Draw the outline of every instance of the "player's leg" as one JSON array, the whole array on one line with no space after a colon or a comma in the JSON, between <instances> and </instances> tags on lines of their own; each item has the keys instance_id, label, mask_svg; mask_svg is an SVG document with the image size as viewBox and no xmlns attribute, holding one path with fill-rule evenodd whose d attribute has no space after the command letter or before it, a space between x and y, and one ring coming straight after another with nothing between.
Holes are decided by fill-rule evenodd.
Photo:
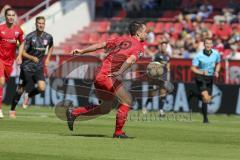
<instances>
[{"instance_id":1,"label":"player's leg","mask_svg":"<svg viewBox=\"0 0 240 160\"><path fill-rule=\"evenodd\" d=\"M161 88L160 90L160 94L159 109L159 116L161 117L165 116L165 114L163 110L163 108L166 98L167 94L167 90L165 88Z\"/></svg>"},{"instance_id":2,"label":"player's leg","mask_svg":"<svg viewBox=\"0 0 240 160\"><path fill-rule=\"evenodd\" d=\"M148 85L148 95L147 100L145 104L146 105L143 105L142 109L142 113L145 114L149 113L148 112L148 111L147 107L149 103L153 103L153 97L155 93L154 89L155 90L154 86L155 87L156 86L150 85Z\"/></svg>"},{"instance_id":3,"label":"player's leg","mask_svg":"<svg viewBox=\"0 0 240 160\"><path fill-rule=\"evenodd\" d=\"M120 138L127 138L123 130L124 125L127 119L128 113L132 104L132 98L129 92L125 89L123 85L121 85L116 89L115 94L119 100L120 104L119 103L116 117L116 122L115 131L113 137Z\"/></svg>"},{"instance_id":4,"label":"player's leg","mask_svg":"<svg viewBox=\"0 0 240 160\"><path fill-rule=\"evenodd\" d=\"M203 123L209 123L208 117L207 115L208 109L208 105L211 101L212 99L212 95L211 97L212 91L213 79L211 78L207 78L206 83L206 90L202 92L202 98L203 102L202 104L203 114L204 112L203 117L204 115L203 119Z\"/></svg>"},{"instance_id":5,"label":"player's leg","mask_svg":"<svg viewBox=\"0 0 240 160\"><path fill-rule=\"evenodd\" d=\"M37 87L34 87L29 93L29 97L34 97L36 95L44 92L46 87L44 73L44 71L42 70L39 71L34 73L34 77L33 77L35 82L37 82Z\"/></svg>"},{"instance_id":6,"label":"player's leg","mask_svg":"<svg viewBox=\"0 0 240 160\"><path fill-rule=\"evenodd\" d=\"M24 87L26 83L26 80L24 78L24 72L25 71L21 70L19 80L19 82L15 92L14 96L12 100L11 108L9 113L9 117L12 118L16 118L16 107L24 91Z\"/></svg>"},{"instance_id":7,"label":"player's leg","mask_svg":"<svg viewBox=\"0 0 240 160\"><path fill-rule=\"evenodd\" d=\"M11 108L9 112L9 117L12 118L16 118L16 107L24 91L24 87L22 85L18 85L16 90L11 104Z\"/></svg>"},{"instance_id":8,"label":"player's leg","mask_svg":"<svg viewBox=\"0 0 240 160\"><path fill-rule=\"evenodd\" d=\"M206 77L201 77L199 78L198 78L196 82L199 89L202 101L202 109L203 119L203 123L208 123L208 115L207 117L208 112L207 114L208 108L208 104L211 100L211 96L209 95L207 81L206 82Z\"/></svg>"},{"instance_id":9,"label":"player's leg","mask_svg":"<svg viewBox=\"0 0 240 160\"><path fill-rule=\"evenodd\" d=\"M32 75L31 77L25 76L28 77L28 83L26 85L26 92L24 96L23 106L21 107L26 108L27 108L29 103L29 98L36 96L36 95L44 92L46 87L44 74L43 71L39 71L39 72L32 73L28 73ZM34 87L35 83L37 83L37 87Z\"/></svg>"},{"instance_id":10,"label":"player's leg","mask_svg":"<svg viewBox=\"0 0 240 160\"><path fill-rule=\"evenodd\" d=\"M2 61L0 61L0 118L3 118L2 108L3 88L5 84L5 83L9 78L11 74L12 70L12 66L10 66L4 65Z\"/></svg>"},{"instance_id":11,"label":"player's leg","mask_svg":"<svg viewBox=\"0 0 240 160\"><path fill-rule=\"evenodd\" d=\"M160 97L159 112L159 116L165 116L165 114L163 110L163 107L166 100L166 96L169 94L173 93L174 91L174 85L169 81L164 81L160 80L158 84L159 84L160 90L160 95L159 93Z\"/></svg>"},{"instance_id":12,"label":"player's leg","mask_svg":"<svg viewBox=\"0 0 240 160\"><path fill-rule=\"evenodd\" d=\"M66 106L67 108L66 115L69 129L72 131L73 129L73 125L76 118L81 115L82 116L93 116L91 117L98 115L106 114L110 112L114 102L114 92L112 80L110 78L102 76L99 76L95 82L94 83L96 90L95 90L97 98L101 101L100 105L88 105L76 107L73 108L72 105L67 102L63 104L65 108Z\"/></svg>"},{"instance_id":13,"label":"player's leg","mask_svg":"<svg viewBox=\"0 0 240 160\"><path fill-rule=\"evenodd\" d=\"M0 118L3 118L4 116L2 110L2 101L3 93L3 89L5 82L4 70L4 66L3 65L2 66L0 61L0 63Z\"/></svg>"}]
</instances>

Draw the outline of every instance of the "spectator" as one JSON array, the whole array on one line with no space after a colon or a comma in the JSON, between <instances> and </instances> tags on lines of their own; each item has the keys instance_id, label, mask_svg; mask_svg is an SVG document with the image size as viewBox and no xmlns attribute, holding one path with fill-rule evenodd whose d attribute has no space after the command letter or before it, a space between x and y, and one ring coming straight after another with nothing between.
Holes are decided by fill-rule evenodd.
<instances>
[{"instance_id":1,"label":"spectator","mask_svg":"<svg viewBox=\"0 0 240 160\"><path fill-rule=\"evenodd\" d=\"M140 11L141 9L140 4L140 0L127 0L126 4L126 8L128 12L131 11Z\"/></svg>"},{"instance_id":2,"label":"spectator","mask_svg":"<svg viewBox=\"0 0 240 160\"><path fill-rule=\"evenodd\" d=\"M219 37L218 39L217 37L216 42L213 48L217 50L218 50L221 55L223 54L225 47L224 49L224 44L223 44L221 39Z\"/></svg>"},{"instance_id":3,"label":"spectator","mask_svg":"<svg viewBox=\"0 0 240 160\"><path fill-rule=\"evenodd\" d=\"M223 40L227 40L230 36L232 31L231 30L230 26L226 25L225 22L221 21L223 22L219 22L221 23L217 26L215 33L215 36L218 37L219 37Z\"/></svg>"},{"instance_id":4,"label":"spectator","mask_svg":"<svg viewBox=\"0 0 240 160\"><path fill-rule=\"evenodd\" d=\"M157 46L153 45L149 45L149 46L145 48L145 57L153 58L155 54L159 52L157 48Z\"/></svg>"},{"instance_id":5,"label":"spectator","mask_svg":"<svg viewBox=\"0 0 240 160\"><path fill-rule=\"evenodd\" d=\"M150 30L149 31L147 37L147 42L150 43L154 43L155 41L155 33L153 32L154 28L152 27L148 29Z\"/></svg>"},{"instance_id":6,"label":"spectator","mask_svg":"<svg viewBox=\"0 0 240 160\"><path fill-rule=\"evenodd\" d=\"M230 45L230 47L232 51L232 53L231 53L229 58L231 59L240 60L240 41L236 41Z\"/></svg>"},{"instance_id":7,"label":"spectator","mask_svg":"<svg viewBox=\"0 0 240 160\"><path fill-rule=\"evenodd\" d=\"M232 19L231 23L240 23L240 11L239 11L235 18Z\"/></svg>"},{"instance_id":8,"label":"spectator","mask_svg":"<svg viewBox=\"0 0 240 160\"><path fill-rule=\"evenodd\" d=\"M218 15L214 16L214 22L216 23L220 23L222 21L226 21L227 23L231 23L232 20L236 18L236 15L233 14L238 10L239 3L238 5L237 1L230 0L226 6L222 11L223 13L222 15Z\"/></svg>"},{"instance_id":9,"label":"spectator","mask_svg":"<svg viewBox=\"0 0 240 160\"><path fill-rule=\"evenodd\" d=\"M209 17L213 10L213 6L211 4L210 5L208 1L205 1L205 3L201 5L198 9L193 8L192 11L193 9L193 13L187 14L186 16L186 20L188 21L197 20L199 22ZM196 6L197 5L193 6L196 7Z\"/></svg>"}]
</instances>

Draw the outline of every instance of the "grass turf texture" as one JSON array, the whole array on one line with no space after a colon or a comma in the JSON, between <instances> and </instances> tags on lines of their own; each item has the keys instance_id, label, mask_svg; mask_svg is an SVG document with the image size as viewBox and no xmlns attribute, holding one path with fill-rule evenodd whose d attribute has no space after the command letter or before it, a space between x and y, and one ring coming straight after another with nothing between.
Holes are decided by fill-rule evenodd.
<instances>
[{"instance_id":1,"label":"grass turf texture","mask_svg":"<svg viewBox=\"0 0 240 160\"><path fill-rule=\"evenodd\" d=\"M115 117L114 112L108 115L104 116L88 121L82 121L75 124L75 132L69 132L65 122L56 118L53 108L41 107L33 107L26 110L18 108L17 119L9 119L6 115L8 109L4 106L5 119L0 120L0 160L24 160L28 159L41 160L136 160L194 160L239 160L240 154L240 117L236 116L215 115L209 116L211 124L202 124L202 116L198 114L192 114L192 120L182 120L178 121L171 119L156 120L138 121L135 117L127 122L126 129L128 135L135 137L131 139L111 139L115 122Z\"/></svg>"}]
</instances>

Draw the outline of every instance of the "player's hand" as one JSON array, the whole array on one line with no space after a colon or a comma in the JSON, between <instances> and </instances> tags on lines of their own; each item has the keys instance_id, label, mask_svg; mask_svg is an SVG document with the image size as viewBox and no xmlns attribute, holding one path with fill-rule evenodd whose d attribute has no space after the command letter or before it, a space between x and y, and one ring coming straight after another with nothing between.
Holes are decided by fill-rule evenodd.
<instances>
[{"instance_id":1,"label":"player's hand","mask_svg":"<svg viewBox=\"0 0 240 160\"><path fill-rule=\"evenodd\" d=\"M219 78L219 72L215 72L214 74L216 78Z\"/></svg>"},{"instance_id":2,"label":"player's hand","mask_svg":"<svg viewBox=\"0 0 240 160\"><path fill-rule=\"evenodd\" d=\"M17 56L16 61L18 65L22 64L22 56Z\"/></svg>"},{"instance_id":3,"label":"player's hand","mask_svg":"<svg viewBox=\"0 0 240 160\"><path fill-rule=\"evenodd\" d=\"M118 72L114 72L110 74L109 73L108 77L116 77L122 74L123 73Z\"/></svg>"},{"instance_id":4,"label":"player's hand","mask_svg":"<svg viewBox=\"0 0 240 160\"><path fill-rule=\"evenodd\" d=\"M70 52L72 55L79 54L83 54L82 50L78 49L75 49Z\"/></svg>"},{"instance_id":5,"label":"player's hand","mask_svg":"<svg viewBox=\"0 0 240 160\"><path fill-rule=\"evenodd\" d=\"M50 62L51 61L47 58L45 61L45 66L48 67Z\"/></svg>"},{"instance_id":6,"label":"player's hand","mask_svg":"<svg viewBox=\"0 0 240 160\"><path fill-rule=\"evenodd\" d=\"M203 71L202 75L208 75L208 71Z\"/></svg>"},{"instance_id":7,"label":"player's hand","mask_svg":"<svg viewBox=\"0 0 240 160\"><path fill-rule=\"evenodd\" d=\"M33 62L38 63L39 61L39 59L37 57L33 56L32 59Z\"/></svg>"}]
</instances>

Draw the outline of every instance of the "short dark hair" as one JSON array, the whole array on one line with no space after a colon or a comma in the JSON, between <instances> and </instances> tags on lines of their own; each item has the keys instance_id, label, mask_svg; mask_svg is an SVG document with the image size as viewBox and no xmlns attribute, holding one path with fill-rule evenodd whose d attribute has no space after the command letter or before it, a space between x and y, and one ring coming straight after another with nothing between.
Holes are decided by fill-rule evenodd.
<instances>
[{"instance_id":1,"label":"short dark hair","mask_svg":"<svg viewBox=\"0 0 240 160\"><path fill-rule=\"evenodd\" d=\"M43 16L40 16L36 17L36 24L38 20L43 19L45 22L45 17Z\"/></svg>"},{"instance_id":2,"label":"short dark hair","mask_svg":"<svg viewBox=\"0 0 240 160\"><path fill-rule=\"evenodd\" d=\"M212 38L208 37L204 39L204 44L207 40L212 41L213 41Z\"/></svg>"},{"instance_id":3,"label":"short dark hair","mask_svg":"<svg viewBox=\"0 0 240 160\"><path fill-rule=\"evenodd\" d=\"M139 29L143 28L143 27L145 24L141 22L139 22L133 21L135 22L131 22L129 25L129 32L131 36L132 34L132 36L136 35L136 34L139 30Z\"/></svg>"},{"instance_id":4,"label":"short dark hair","mask_svg":"<svg viewBox=\"0 0 240 160\"><path fill-rule=\"evenodd\" d=\"M166 41L162 41L161 43L160 41L160 45L167 44L169 43Z\"/></svg>"},{"instance_id":5,"label":"short dark hair","mask_svg":"<svg viewBox=\"0 0 240 160\"><path fill-rule=\"evenodd\" d=\"M8 12L10 11L14 11L14 12L16 11L12 8L8 8L6 9L4 15L5 13L5 17L6 17Z\"/></svg>"}]
</instances>

